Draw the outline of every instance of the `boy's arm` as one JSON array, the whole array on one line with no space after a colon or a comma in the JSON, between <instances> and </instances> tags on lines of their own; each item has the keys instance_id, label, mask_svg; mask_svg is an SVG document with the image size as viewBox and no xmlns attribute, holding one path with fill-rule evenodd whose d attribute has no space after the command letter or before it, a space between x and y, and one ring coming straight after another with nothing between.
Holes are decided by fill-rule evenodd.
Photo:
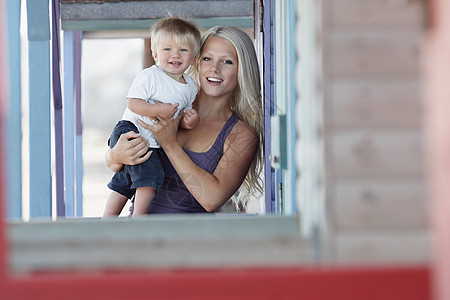
<instances>
[{"instance_id":1,"label":"boy's arm","mask_svg":"<svg viewBox=\"0 0 450 300\"><path fill-rule=\"evenodd\" d=\"M147 116L151 118L155 118L156 117L161 116L165 118L172 118L176 112L179 104L161 103L157 103L153 104L141 99L135 98L127 98L127 107L133 112L142 116Z\"/></svg>"},{"instance_id":2,"label":"boy's arm","mask_svg":"<svg viewBox=\"0 0 450 300\"><path fill-rule=\"evenodd\" d=\"M198 112L194 109L186 109L185 113L180 123L180 127L184 129L192 129L196 128L199 124L200 120Z\"/></svg>"}]
</instances>

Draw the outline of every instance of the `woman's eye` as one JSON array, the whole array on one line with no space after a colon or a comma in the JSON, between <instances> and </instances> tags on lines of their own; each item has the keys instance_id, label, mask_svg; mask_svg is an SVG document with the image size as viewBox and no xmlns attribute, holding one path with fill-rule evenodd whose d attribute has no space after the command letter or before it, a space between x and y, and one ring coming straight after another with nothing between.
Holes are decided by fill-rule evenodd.
<instances>
[{"instance_id":1,"label":"woman's eye","mask_svg":"<svg viewBox=\"0 0 450 300\"><path fill-rule=\"evenodd\" d=\"M224 60L223 63L226 64L230 64L230 65L234 63L230 60Z\"/></svg>"},{"instance_id":2,"label":"woman's eye","mask_svg":"<svg viewBox=\"0 0 450 300\"><path fill-rule=\"evenodd\" d=\"M207 57L203 57L202 60L205 61L211 61L211 58Z\"/></svg>"}]
</instances>

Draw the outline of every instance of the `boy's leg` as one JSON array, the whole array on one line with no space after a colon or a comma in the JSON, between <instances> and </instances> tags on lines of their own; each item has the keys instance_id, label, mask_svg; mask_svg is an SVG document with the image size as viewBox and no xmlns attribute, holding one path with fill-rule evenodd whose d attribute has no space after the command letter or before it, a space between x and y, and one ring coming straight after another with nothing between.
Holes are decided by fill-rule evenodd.
<instances>
[{"instance_id":1,"label":"boy's leg","mask_svg":"<svg viewBox=\"0 0 450 300\"><path fill-rule=\"evenodd\" d=\"M128 198L114 191L112 191L109 196L107 200L107 201L103 215L103 218L111 217L120 215L120 214L128 199Z\"/></svg>"},{"instance_id":2,"label":"boy's leg","mask_svg":"<svg viewBox=\"0 0 450 300\"><path fill-rule=\"evenodd\" d=\"M155 195L155 189L151 187L141 187L136 189L134 204L133 217L144 215L148 214L148 209Z\"/></svg>"}]
</instances>

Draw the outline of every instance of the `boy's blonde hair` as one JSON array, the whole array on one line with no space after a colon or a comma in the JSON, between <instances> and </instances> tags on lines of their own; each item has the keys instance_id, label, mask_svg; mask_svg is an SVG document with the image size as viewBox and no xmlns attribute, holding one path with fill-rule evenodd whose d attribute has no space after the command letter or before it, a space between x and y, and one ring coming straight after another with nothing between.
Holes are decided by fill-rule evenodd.
<instances>
[{"instance_id":1,"label":"boy's blonde hair","mask_svg":"<svg viewBox=\"0 0 450 300\"><path fill-rule=\"evenodd\" d=\"M171 16L160 20L151 27L151 49L154 54L158 44L162 39L166 39L171 36L177 43L188 42L192 44L194 53L194 56L198 57L200 51L200 47L201 35L199 30L195 24L187 20L176 17Z\"/></svg>"}]
</instances>

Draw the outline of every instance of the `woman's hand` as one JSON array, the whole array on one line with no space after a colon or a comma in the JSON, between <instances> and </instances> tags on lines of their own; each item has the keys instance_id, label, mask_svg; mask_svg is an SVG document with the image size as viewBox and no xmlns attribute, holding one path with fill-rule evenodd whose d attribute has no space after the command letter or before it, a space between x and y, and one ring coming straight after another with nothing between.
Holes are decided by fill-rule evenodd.
<instances>
[{"instance_id":1,"label":"woman's hand","mask_svg":"<svg viewBox=\"0 0 450 300\"><path fill-rule=\"evenodd\" d=\"M146 161L150 156L151 152L147 153L149 146L148 142L139 135L141 134L131 131L121 135L118 141L114 147L108 151L105 157L105 162L108 168L115 172L121 169L124 164L129 165L134 165L142 163Z\"/></svg>"},{"instance_id":2,"label":"woman's hand","mask_svg":"<svg viewBox=\"0 0 450 300\"><path fill-rule=\"evenodd\" d=\"M165 149L170 146L177 143L176 137L181 119L184 117L184 113L180 111L180 113L176 119L158 118L159 122L153 125L150 125L138 119L138 123L144 128L150 130L153 134L157 142Z\"/></svg>"}]
</instances>

